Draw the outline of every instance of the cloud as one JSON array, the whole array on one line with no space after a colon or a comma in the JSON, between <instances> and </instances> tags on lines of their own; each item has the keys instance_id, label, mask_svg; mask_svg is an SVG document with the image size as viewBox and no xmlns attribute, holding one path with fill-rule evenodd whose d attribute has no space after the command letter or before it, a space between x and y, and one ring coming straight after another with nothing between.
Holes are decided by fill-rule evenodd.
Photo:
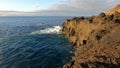
<instances>
[{"instance_id":1,"label":"cloud","mask_svg":"<svg viewBox=\"0 0 120 68\"><path fill-rule=\"evenodd\" d=\"M19 15L34 15L38 16L36 15L41 16L85 16L96 15L101 12L105 12L109 9L113 7L118 4L120 4L120 0L60 0L58 4L54 4L50 6L46 9L42 10L42 8L41 10L39 4L37 5L33 5L32 7L36 9L40 9L40 10L35 11L37 12L9 12L9 13L7 12L8 15L16 15L14 14ZM0 13L2 16L1 12Z\"/></svg>"},{"instance_id":2,"label":"cloud","mask_svg":"<svg viewBox=\"0 0 120 68\"><path fill-rule=\"evenodd\" d=\"M40 8L39 4L34 4L36 5L32 5L32 8L34 8L37 9L35 8L39 9Z\"/></svg>"},{"instance_id":3,"label":"cloud","mask_svg":"<svg viewBox=\"0 0 120 68\"><path fill-rule=\"evenodd\" d=\"M38 4L34 4L33 6L32 4L31 10L36 10L40 9L40 5Z\"/></svg>"},{"instance_id":4,"label":"cloud","mask_svg":"<svg viewBox=\"0 0 120 68\"><path fill-rule=\"evenodd\" d=\"M74 7L64 4L55 4L51 6L47 9L56 10L64 10L68 11L72 9L73 7L74 9Z\"/></svg>"},{"instance_id":5,"label":"cloud","mask_svg":"<svg viewBox=\"0 0 120 68\"><path fill-rule=\"evenodd\" d=\"M101 12L105 12L106 11L112 7L118 4L120 4L120 0L64 0L60 1L62 4L57 4L53 5L47 9L56 10L63 10L68 11L68 14L70 10L71 12L72 10L73 14L77 12L79 12L79 15L83 14L87 15L86 14L90 15L95 14L95 15Z\"/></svg>"}]
</instances>

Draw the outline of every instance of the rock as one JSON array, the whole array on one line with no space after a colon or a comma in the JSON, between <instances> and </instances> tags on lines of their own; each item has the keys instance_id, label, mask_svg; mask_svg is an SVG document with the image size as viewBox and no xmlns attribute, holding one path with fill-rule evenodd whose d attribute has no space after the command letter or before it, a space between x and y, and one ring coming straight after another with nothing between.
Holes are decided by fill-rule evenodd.
<instances>
[{"instance_id":1,"label":"rock","mask_svg":"<svg viewBox=\"0 0 120 68\"><path fill-rule=\"evenodd\" d=\"M120 4L116 6L108 11L106 14L109 15L115 14L116 12L120 13Z\"/></svg>"},{"instance_id":2,"label":"rock","mask_svg":"<svg viewBox=\"0 0 120 68\"><path fill-rule=\"evenodd\" d=\"M105 17L107 15L104 13L100 13L99 16L101 17Z\"/></svg>"},{"instance_id":3,"label":"rock","mask_svg":"<svg viewBox=\"0 0 120 68\"><path fill-rule=\"evenodd\" d=\"M62 67L65 68L119 68L120 66L120 14L118 10L120 10L120 5L118 5L118 6L112 9L106 13L101 13L97 16L92 16L88 18L80 17L76 17L70 20L67 20L63 23L61 33L68 37L70 37L69 38L74 46L75 46L77 51L76 51L75 55L70 63L68 63Z\"/></svg>"}]
</instances>

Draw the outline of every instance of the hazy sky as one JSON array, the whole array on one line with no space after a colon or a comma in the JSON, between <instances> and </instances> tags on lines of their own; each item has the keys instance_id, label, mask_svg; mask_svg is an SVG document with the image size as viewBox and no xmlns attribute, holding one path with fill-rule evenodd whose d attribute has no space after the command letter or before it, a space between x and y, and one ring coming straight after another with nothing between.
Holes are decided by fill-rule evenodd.
<instances>
[{"instance_id":1,"label":"hazy sky","mask_svg":"<svg viewBox=\"0 0 120 68\"><path fill-rule=\"evenodd\" d=\"M59 0L0 0L0 10L9 10L22 11L33 11L37 10L46 9L50 6L56 4L60 3L59 2Z\"/></svg>"},{"instance_id":2,"label":"hazy sky","mask_svg":"<svg viewBox=\"0 0 120 68\"><path fill-rule=\"evenodd\" d=\"M105 12L106 11L112 7L118 4L120 4L120 0L0 0L0 15L33 15L48 16L46 15L51 16L76 16L85 15L83 16L95 15L101 12Z\"/></svg>"}]
</instances>

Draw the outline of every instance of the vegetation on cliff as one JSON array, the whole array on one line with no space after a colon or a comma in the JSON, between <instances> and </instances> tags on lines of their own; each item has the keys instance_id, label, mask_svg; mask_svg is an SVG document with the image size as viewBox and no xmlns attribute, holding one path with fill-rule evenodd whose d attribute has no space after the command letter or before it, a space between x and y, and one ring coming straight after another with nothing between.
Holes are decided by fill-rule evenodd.
<instances>
[{"instance_id":1,"label":"vegetation on cliff","mask_svg":"<svg viewBox=\"0 0 120 68\"><path fill-rule=\"evenodd\" d=\"M92 16L88 18L80 17L76 17L72 19L68 20L67 20L63 23L61 33L65 35L70 38L72 44L75 46L77 50L74 57L73 56L73 60L69 63L63 66L63 68L120 68L120 12L115 10L118 9L120 10L120 6L118 5L116 9L116 7L110 10L106 13L101 13L97 16Z\"/></svg>"}]
</instances>

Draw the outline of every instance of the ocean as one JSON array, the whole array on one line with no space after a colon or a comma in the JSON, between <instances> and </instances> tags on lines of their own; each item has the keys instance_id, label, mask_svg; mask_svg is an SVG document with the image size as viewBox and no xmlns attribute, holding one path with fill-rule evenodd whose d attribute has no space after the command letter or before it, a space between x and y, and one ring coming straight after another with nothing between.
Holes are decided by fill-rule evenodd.
<instances>
[{"instance_id":1,"label":"ocean","mask_svg":"<svg viewBox=\"0 0 120 68\"><path fill-rule=\"evenodd\" d=\"M72 46L68 38L59 33L59 31L61 28L61 26L64 21L64 20L72 18L72 17L54 16L1 16L0 19L0 68L59 68L63 66L65 64L71 61L72 57L74 54L75 49Z\"/></svg>"}]
</instances>

